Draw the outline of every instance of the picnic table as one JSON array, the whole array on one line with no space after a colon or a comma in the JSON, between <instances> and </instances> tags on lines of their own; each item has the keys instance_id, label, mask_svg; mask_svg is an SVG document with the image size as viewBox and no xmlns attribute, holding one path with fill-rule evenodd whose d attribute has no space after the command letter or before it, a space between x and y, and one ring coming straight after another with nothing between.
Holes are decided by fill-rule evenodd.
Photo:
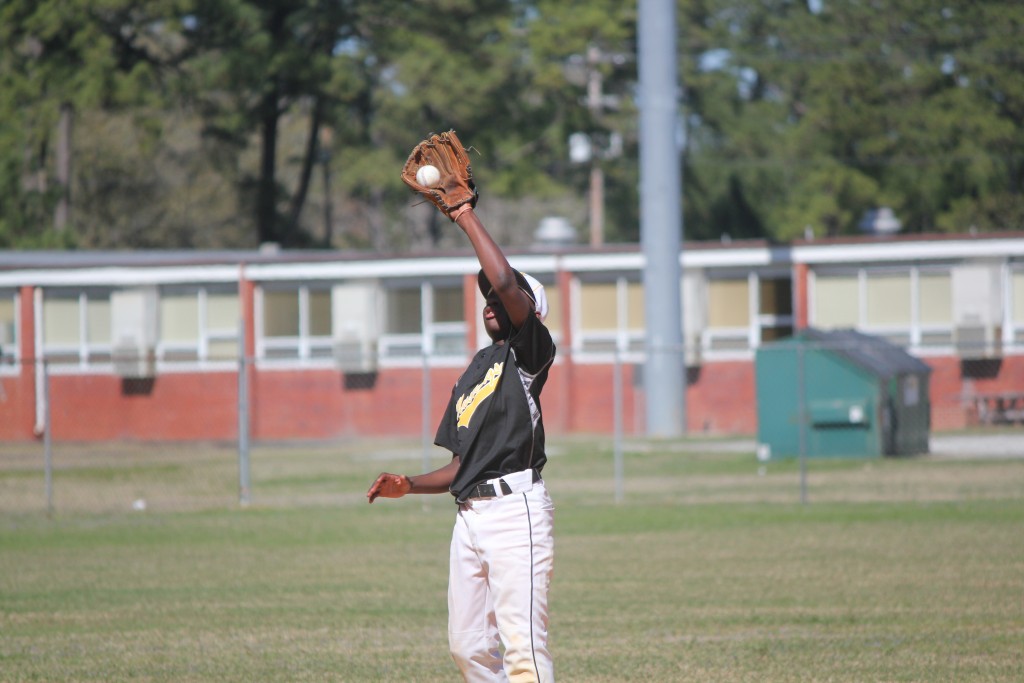
<instances>
[{"instance_id":1,"label":"picnic table","mask_svg":"<svg viewBox=\"0 0 1024 683\"><path fill-rule=\"evenodd\" d=\"M980 424L988 425L1014 423L1019 422L1024 423L1024 391L1018 392L998 392L969 394L965 399Z\"/></svg>"}]
</instances>

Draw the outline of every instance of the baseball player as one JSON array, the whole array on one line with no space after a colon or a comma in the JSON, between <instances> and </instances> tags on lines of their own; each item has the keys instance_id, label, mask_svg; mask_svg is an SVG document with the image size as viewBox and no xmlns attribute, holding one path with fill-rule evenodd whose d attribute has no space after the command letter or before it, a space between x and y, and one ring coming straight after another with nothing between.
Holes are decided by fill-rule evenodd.
<instances>
[{"instance_id":1,"label":"baseball player","mask_svg":"<svg viewBox=\"0 0 1024 683\"><path fill-rule=\"evenodd\" d=\"M381 473L366 493L370 504L378 497L397 498L405 495L449 492L456 498L457 510L451 544L448 594L450 651L466 682L554 681L552 658L548 648L548 593L553 567L553 504L540 475L546 462L540 396L555 355L555 345L543 322L548 305L542 284L512 268L473 210L477 195L466 163L471 197L458 206L437 205L465 232L479 259L478 285L486 300L482 322L493 343L478 352L456 383L434 441L452 452L452 461L437 470L415 476ZM451 169L442 169L442 183L452 184L445 176ZM445 198L450 200L455 191L444 190Z\"/></svg>"}]
</instances>

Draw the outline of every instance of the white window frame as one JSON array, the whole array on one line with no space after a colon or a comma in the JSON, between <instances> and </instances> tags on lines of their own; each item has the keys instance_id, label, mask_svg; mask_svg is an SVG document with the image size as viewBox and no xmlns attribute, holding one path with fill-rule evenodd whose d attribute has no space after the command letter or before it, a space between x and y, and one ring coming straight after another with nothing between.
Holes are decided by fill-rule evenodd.
<instances>
[{"instance_id":1,"label":"white window frame","mask_svg":"<svg viewBox=\"0 0 1024 683\"><path fill-rule=\"evenodd\" d=\"M392 333L382 330L378 344L380 364L385 367L404 367L423 366L425 361L429 366L450 367L464 364L467 357L476 350L461 348L456 352L439 351L438 340L442 337L458 337L464 340L468 333L468 326L464 315L461 321L435 322L434 293L436 288L462 288L462 280L458 278L419 281L420 303L420 333ZM395 280L383 284L381 289L383 306L387 306L388 292L403 289L415 289L415 283L407 280ZM389 320L386 309L382 319Z\"/></svg>"},{"instance_id":2,"label":"white window frame","mask_svg":"<svg viewBox=\"0 0 1024 683\"><path fill-rule=\"evenodd\" d=\"M641 363L646 356L646 329L630 329L628 315L629 285L643 285L638 273L618 272L606 277L572 277L570 281L572 348L573 360L582 364L601 364L618 362L629 363ZM616 323L614 328L597 329L584 332L582 320L582 301L584 284L615 284L616 312Z\"/></svg>"},{"instance_id":3,"label":"white window frame","mask_svg":"<svg viewBox=\"0 0 1024 683\"><path fill-rule=\"evenodd\" d=\"M4 290L2 296L10 296L13 302L13 324L12 337L9 344L5 345L0 351L0 375L10 376L19 374L21 357L21 297L18 289Z\"/></svg>"},{"instance_id":4,"label":"white window frame","mask_svg":"<svg viewBox=\"0 0 1024 683\"><path fill-rule=\"evenodd\" d=\"M257 367L265 368L321 367L325 368L334 367L332 335L310 335L310 291L331 291L330 283L312 282L273 282L269 289L276 292L295 292L298 298L299 329L298 336L268 337L264 334L264 299L267 286L263 283L257 283L254 294L254 307L255 351ZM273 350L295 351L295 355L279 356L267 356Z\"/></svg>"},{"instance_id":5,"label":"white window frame","mask_svg":"<svg viewBox=\"0 0 1024 683\"><path fill-rule=\"evenodd\" d=\"M816 310L817 284L816 279L819 273L828 274L856 274L858 290L858 311L856 329L863 333L884 337L916 354L927 356L946 356L953 352L952 338L954 325L923 324L920 320L920 277L922 273L951 273L952 263L931 263L927 264L896 264L881 266L861 264L848 265L837 269L827 267L811 271L809 282L808 306L810 315ZM910 319L907 325L869 325L867 321L867 281L869 275L881 274L907 274L910 280ZM941 334L950 340L948 344L924 344L925 337L930 334ZM814 327L817 321L810 319L809 324Z\"/></svg>"},{"instance_id":6,"label":"white window frame","mask_svg":"<svg viewBox=\"0 0 1024 683\"><path fill-rule=\"evenodd\" d=\"M211 294L215 295L231 292L241 301L237 288L224 288L209 284L188 285L178 288L197 297L197 321L198 337L195 345L183 342L168 342L163 340L163 330L161 330L155 350L159 372L210 370L223 370L236 367L239 359L217 358L210 358L210 342L229 341L239 343L241 319L235 319L233 330L225 327L213 328L207 326L208 298ZM168 360L167 355L177 352L195 352L197 360ZM163 288L160 288L159 297L163 297Z\"/></svg>"},{"instance_id":7,"label":"white window frame","mask_svg":"<svg viewBox=\"0 0 1024 683\"><path fill-rule=\"evenodd\" d=\"M773 280L792 279L792 271L779 269L763 270L749 270L739 271L723 269L705 273L705 280L708 285L714 280L738 280L746 278L747 288L748 324L744 326L726 327L712 327L706 321L704 329L700 330L701 355L709 360L747 360L752 358L755 351L762 344L762 328L795 327L795 315L761 314L760 286L762 279ZM703 288L706 308L710 319L710 285ZM736 345L740 348L721 348L722 344Z\"/></svg>"},{"instance_id":8,"label":"white window frame","mask_svg":"<svg viewBox=\"0 0 1024 683\"><path fill-rule=\"evenodd\" d=\"M88 338L88 303L91 299L100 300L100 292L105 293L108 304L114 288L79 287L67 288L41 289L42 296L38 313L42 335L41 355L48 363L49 373L54 374L108 374L113 372L112 351L112 343L91 343ZM77 307L78 343L74 345L66 344L48 344L45 338L45 317L44 313L48 292L65 293L69 292L78 295L65 297L76 301ZM57 355L77 357L77 362L55 362L52 358ZM90 355L105 356L105 360L90 360Z\"/></svg>"}]
</instances>

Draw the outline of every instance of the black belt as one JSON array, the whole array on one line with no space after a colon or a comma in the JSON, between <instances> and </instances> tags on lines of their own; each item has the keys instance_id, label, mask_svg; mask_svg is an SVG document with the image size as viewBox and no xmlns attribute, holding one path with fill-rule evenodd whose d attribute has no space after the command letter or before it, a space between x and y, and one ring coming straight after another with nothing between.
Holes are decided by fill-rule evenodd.
<instances>
[{"instance_id":1,"label":"black belt","mask_svg":"<svg viewBox=\"0 0 1024 683\"><path fill-rule=\"evenodd\" d=\"M464 499L467 500L479 498L490 498L497 497L497 490L494 484L483 482L475 485ZM503 479L499 479L499 483L500 489L503 495L510 495L512 492L510 487ZM538 482L541 478L540 472L534 468L533 473L533 483Z\"/></svg>"}]
</instances>

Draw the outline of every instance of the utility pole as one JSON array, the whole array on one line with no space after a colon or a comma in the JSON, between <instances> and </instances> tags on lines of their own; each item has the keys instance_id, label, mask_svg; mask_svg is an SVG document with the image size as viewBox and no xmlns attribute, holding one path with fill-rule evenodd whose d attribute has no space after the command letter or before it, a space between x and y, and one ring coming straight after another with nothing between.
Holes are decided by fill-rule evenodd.
<instances>
[{"instance_id":1,"label":"utility pole","mask_svg":"<svg viewBox=\"0 0 1024 683\"><path fill-rule=\"evenodd\" d=\"M589 244L596 248L604 244L604 199L605 179L603 161L614 158L622 154L622 138L615 131L607 135L580 131L570 135L570 159L573 164L589 164L589 190L588 194L589 224ZM619 98L613 95L606 95L603 90L603 74L600 66L607 64L617 66L626 62L628 57L622 54L606 52L596 45L589 45L585 55L574 55L565 63L566 78L575 85L585 86L586 94L581 103L588 109L593 129L601 120L606 109L616 109L619 105Z\"/></svg>"},{"instance_id":2,"label":"utility pole","mask_svg":"<svg viewBox=\"0 0 1024 683\"><path fill-rule=\"evenodd\" d=\"M70 219L71 203L70 195L72 154L71 150L72 142L73 109L70 103L65 102L61 105L58 127L56 162L56 172L58 183L60 187L60 194L54 216L54 227L57 232L63 232L67 226Z\"/></svg>"},{"instance_id":3,"label":"utility pole","mask_svg":"<svg viewBox=\"0 0 1024 683\"><path fill-rule=\"evenodd\" d=\"M324 125L319 131L318 159L321 163L324 194L323 219L324 223L324 247L331 248L333 239L333 207L331 191L331 176L332 144L334 131L331 127Z\"/></svg>"},{"instance_id":4,"label":"utility pole","mask_svg":"<svg viewBox=\"0 0 1024 683\"><path fill-rule=\"evenodd\" d=\"M604 220L604 175L597 150L593 149L591 156L589 187L589 226L590 246L595 247L603 246ZM599 67L602 56L601 50L596 45L589 45L587 52L588 71L586 104L594 121L600 117L603 106L603 76Z\"/></svg>"},{"instance_id":5,"label":"utility pole","mask_svg":"<svg viewBox=\"0 0 1024 683\"><path fill-rule=\"evenodd\" d=\"M682 223L682 174L676 134L679 113L678 98L675 0L638 0L638 18L640 98L640 200L641 240L645 263L643 276L648 347L644 374L647 433L653 437L671 437L683 435L686 427L685 402L685 364L682 329L681 279Z\"/></svg>"}]
</instances>

